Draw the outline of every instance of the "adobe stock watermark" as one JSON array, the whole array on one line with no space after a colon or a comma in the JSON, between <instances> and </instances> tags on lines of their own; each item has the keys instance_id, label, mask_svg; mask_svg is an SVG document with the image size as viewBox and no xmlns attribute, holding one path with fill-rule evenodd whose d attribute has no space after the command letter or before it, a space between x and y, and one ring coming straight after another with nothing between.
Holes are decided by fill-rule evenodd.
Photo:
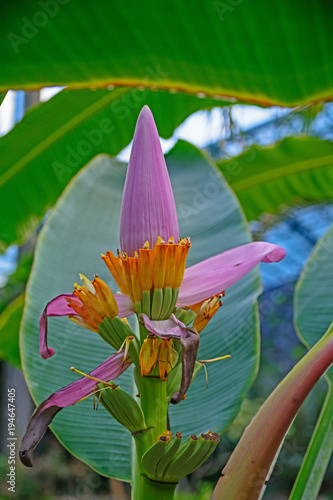
<instances>
[{"instance_id":1,"label":"adobe stock watermark","mask_svg":"<svg viewBox=\"0 0 333 500\"><path fill-rule=\"evenodd\" d=\"M19 35L18 33L8 32L7 37L16 55L19 51L19 45L26 44L38 34L41 28L45 27L48 23L50 19L55 17L58 13L61 5L67 4L71 0L38 0L37 3L41 9L36 11L31 18L23 16L21 19L22 23L21 29Z\"/></svg>"},{"instance_id":2,"label":"adobe stock watermark","mask_svg":"<svg viewBox=\"0 0 333 500\"><path fill-rule=\"evenodd\" d=\"M237 7L244 1L242 0L228 0L224 1L218 0L213 0L213 5L218 16L221 21L225 21L225 15L234 11L236 7Z\"/></svg>"}]
</instances>

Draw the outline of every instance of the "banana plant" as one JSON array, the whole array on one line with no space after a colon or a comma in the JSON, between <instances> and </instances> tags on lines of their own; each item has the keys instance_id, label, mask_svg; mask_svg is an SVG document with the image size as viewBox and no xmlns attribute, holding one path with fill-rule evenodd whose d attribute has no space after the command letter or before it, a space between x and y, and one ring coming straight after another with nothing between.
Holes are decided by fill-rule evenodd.
<instances>
[{"instance_id":1,"label":"banana plant","mask_svg":"<svg viewBox=\"0 0 333 500\"><path fill-rule=\"evenodd\" d=\"M209 359L199 359L199 346L205 338L204 332L217 317L224 299L260 262L273 263L284 259L285 251L279 246L264 242L245 243L204 259L198 258L195 264L185 267L192 244L189 236L180 233L174 194L151 111L146 105L141 111L135 130L133 144L122 195L119 226L119 250L102 253L102 260L114 280L111 288L96 272L92 280L80 273L81 284L74 283L74 291L64 290L47 303L40 316L39 351L44 363L55 359L54 368L58 371L62 364L57 363L57 350L48 344L49 317L67 316L74 328L69 330L74 338L74 348L80 355L79 360L89 359L90 351L83 358L81 352L87 338L91 339L91 351L98 338L103 344L104 361L96 368L84 371L71 365L70 370L80 377L38 402L21 443L20 458L23 464L32 467L32 452L53 420L63 409L86 403L91 396L105 409L104 416L117 422L118 427L107 426L106 434L113 430L112 443L119 449L120 437L119 426L126 430L125 439L130 449L132 440L135 445L131 473L115 470L96 459L103 447L96 441L93 453L86 449L82 456L90 465L105 474L130 480L133 486L133 500L152 498L172 499L177 485L182 478L194 471L210 457L219 442L219 434L210 425L213 419L206 417L201 403L199 412L194 415L196 422L193 432L185 439L183 429L169 425L179 409L192 395L191 388L203 366L230 358L230 354L221 352ZM309 391L333 362L333 326L294 368L263 405L245 432L224 470L213 494L213 499L240 499L258 500L262 496L268 476L285 435ZM32 338L29 332L29 322L32 311L33 289L30 285L27 292L27 307L21 333L23 362L31 387L54 385L54 378L45 364L36 366L30 356ZM92 208L109 195L108 187L102 183L94 194L94 184L87 179L85 190L79 189L80 201ZM74 227L83 223L68 210L59 210L58 219L50 217L48 224L51 236L61 233L65 218L73 217ZM84 419L81 424L68 417L58 431L61 440L75 432L73 422L86 437L81 444L88 449L87 427ZM41 264L45 269L49 247L45 246ZM186 432L193 417L185 412ZM127 388L121 377L126 374L131 383ZM182 211L189 217L189 207L180 205ZM88 332L76 337L78 327ZM215 363L214 376L219 376L219 365ZM77 449L70 444L69 449L80 457ZM70 255L80 261L80 251ZM235 349L236 367L241 372ZM216 345L207 344L216 354ZM119 293L112 293L113 286L119 289ZM90 409L89 421L95 422ZM207 427L201 428L203 416ZM97 417L94 425L100 430ZM62 348L68 347L62 338ZM236 323L233 316L232 333ZM235 301L243 298L235 294ZM75 352L68 354L75 360ZM210 403L217 407L215 398ZM110 460L113 451L108 448ZM37 271L37 281L42 278ZM111 354L105 359L107 350Z\"/></svg>"},{"instance_id":2,"label":"banana plant","mask_svg":"<svg viewBox=\"0 0 333 500\"><path fill-rule=\"evenodd\" d=\"M92 281L81 274L82 285L74 284L74 292L65 290L47 304L40 317L39 351L44 361L54 357L56 351L48 343L49 318L53 316L68 316L74 326L85 328L93 338L100 337L114 352L98 367L86 373L73 366L71 370L82 377L50 395L39 403L30 421L20 449L20 459L25 465L32 466L31 453L56 415L63 409L84 401L92 394L114 419L132 435L136 448L131 477L134 499L154 498L158 495L164 498L173 498L175 488L181 478L197 469L213 452L219 440L218 434L205 428L183 440L180 430L172 433L168 420L168 407L181 405L201 368L207 363L220 361L230 357L227 353L200 361L198 354L201 333L220 309L225 292L250 272L260 262L273 263L282 260L286 252L279 246L264 242L256 242L239 245L186 268L186 260L192 246L190 236L180 234L173 192L151 110L146 105L141 112L137 124L123 192L120 217L120 251L115 253L108 251L101 256L121 293L113 294L109 286L96 273ZM130 368L139 398L138 403L116 379ZM137 319L138 330L130 326L127 319L134 315ZM22 338L27 335L23 322ZM22 367L27 364L26 356ZM80 351L79 340L76 349Z\"/></svg>"}]
</instances>

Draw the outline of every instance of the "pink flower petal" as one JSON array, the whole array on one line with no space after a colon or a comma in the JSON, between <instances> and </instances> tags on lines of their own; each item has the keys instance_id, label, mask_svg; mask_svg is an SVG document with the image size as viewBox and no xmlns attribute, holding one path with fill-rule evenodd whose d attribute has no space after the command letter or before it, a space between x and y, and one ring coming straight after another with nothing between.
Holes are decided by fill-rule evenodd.
<instances>
[{"instance_id":1,"label":"pink flower petal","mask_svg":"<svg viewBox=\"0 0 333 500\"><path fill-rule=\"evenodd\" d=\"M57 391L47 398L44 402L43 408L46 409L48 407L56 405L60 408L63 408L74 404L84 397L91 393L96 385L96 381L84 377L77 380L65 387ZM124 350L121 351L116 353L111 356L99 366L88 374L104 381L113 380L120 376L128 367L131 363L128 357L127 361L124 365Z\"/></svg>"},{"instance_id":2,"label":"pink flower petal","mask_svg":"<svg viewBox=\"0 0 333 500\"><path fill-rule=\"evenodd\" d=\"M129 296L123 294L117 293L114 296L117 303L118 309L118 314L119 318L124 318L129 316L135 313L135 309L134 305L129 297Z\"/></svg>"},{"instance_id":3,"label":"pink flower petal","mask_svg":"<svg viewBox=\"0 0 333 500\"><path fill-rule=\"evenodd\" d=\"M72 294L61 294L53 299L47 304L40 317L39 322L40 329L39 344L39 348L40 354L43 359L46 359L54 355L54 350L47 345L47 318L50 316L59 316L78 315L67 302L65 298L70 298L78 303L78 305L82 305L80 301ZM118 307L118 314L120 318L123 318L132 315L134 312L134 305L128 296L120 294L114 294Z\"/></svg>"},{"instance_id":4,"label":"pink flower petal","mask_svg":"<svg viewBox=\"0 0 333 500\"><path fill-rule=\"evenodd\" d=\"M157 130L153 116L148 106L144 106L139 116L135 130L131 154L122 199L120 223L120 240L121 250L125 250L128 255L134 256L134 252L142 248L147 239L151 247L155 245L158 235L167 241L172 235L177 243L179 236L178 221L172 189Z\"/></svg>"},{"instance_id":5,"label":"pink flower petal","mask_svg":"<svg viewBox=\"0 0 333 500\"><path fill-rule=\"evenodd\" d=\"M43 436L48 426L52 421L55 415L63 408L72 405L76 403L93 392L97 382L93 380L84 377L77 380L52 394L37 407L30 420L25 434L22 441L19 453L22 463L27 466L32 466L30 454L37 445ZM111 356L98 367L89 374L104 381L114 380L124 372L131 363L129 359L124 364L124 350Z\"/></svg>"},{"instance_id":6,"label":"pink flower petal","mask_svg":"<svg viewBox=\"0 0 333 500\"><path fill-rule=\"evenodd\" d=\"M162 338L177 338L186 337L187 333L187 327L172 314L168 319L164 320L152 320L142 313L139 315L139 319L142 320L147 330L153 333Z\"/></svg>"},{"instance_id":7,"label":"pink flower petal","mask_svg":"<svg viewBox=\"0 0 333 500\"><path fill-rule=\"evenodd\" d=\"M80 300L79 302L73 294L61 294L53 299L47 304L42 313L39 320L40 331L39 342L39 348L40 354L43 359L46 359L54 355L54 351L52 348L48 348L47 343L47 317L50 316L78 315L70 306L66 300L66 298L70 298L74 300L80 304Z\"/></svg>"},{"instance_id":8,"label":"pink flower petal","mask_svg":"<svg viewBox=\"0 0 333 500\"><path fill-rule=\"evenodd\" d=\"M177 306L182 307L198 303L214 295L220 293L240 279L252 269L260 262L277 262L283 259L286 254L285 250L278 246L270 243L262 242L255 242L231 249L201 262L190 267L185 270L184 278L180 288Z\"/></svg>"}]
</instances>

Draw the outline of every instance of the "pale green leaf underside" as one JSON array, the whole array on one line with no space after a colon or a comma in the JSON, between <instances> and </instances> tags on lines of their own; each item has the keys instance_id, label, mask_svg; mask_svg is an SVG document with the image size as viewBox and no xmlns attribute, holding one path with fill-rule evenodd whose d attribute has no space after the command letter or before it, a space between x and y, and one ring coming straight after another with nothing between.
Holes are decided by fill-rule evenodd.
<instances>
[{"instance_id":1,"label":"pale green leaf underside","mask_svg":"<svg viewBox=\"0 0 333 500\"><path fill-rule=\"evenodd\" d=\"M248 220L256 220L264 213L276 213L280 206L298 204L311 203L333 200L333 146L332 142L307 137L298 139L292 138L286 138L278 145L270 148L252 147L237 157L227 161L220 162L219 167L239 199L247 216Z\"/></svg>"},{"instance_id":2,"label":"pale green leaf underside","mask_svg":"<svg viewBox=\"0 0 333 500\"><path fill-rule=\"evenodd\" d=\"M167 138L171 136L175 128L182 123L187 116L200 109L223 105L223 102L211 99L202 100L195 96L180 94L173 95L168 92L119 88L113 91L102 89L94 91L88 90L68 91L64 90L50 100L30 109L21 122L16 125L12 131L0 139L0 210L7 215L1 222L0 239L4 245L9 244L24 238L56 200L71 178L98 153L105 153L116 156L132 139L135 125L139 112L144 104L149 105L154 115L161 137Z\"/></svg>"},{"instance_id":3,"label":"pale green leaf underside","mask_svg":"<svg viewBox=\"0 0 333 500\"><path fill-rule=\"evenodd\" d=\"M294 319L296 328L301 339L307 347L312 347L324 334L330 326L333 320L333 225L324 236L319 241L314 248L304 268L295 290L294 311Z\"/></svg>"},{"instance_id":4,"label":"pale green leaf underside","mask_svg":"<svg viewBox=\"0 0 333 500\"><path fill-rule=\"evenodd\" d=\"M74 88L106 86L110 84L152 86L158 88L176 88L191 92L199 92L237 97L242 100L290 106L331 97L333 84L332 43L331 30L333 22L333 11L329 2L315 0L301 1L276 0L251 2L238 0L228 1L215 0L210 2L198 0L189 4L175 0L167 2L147 0L143 2L91 2L87 0L77 0L33 3L28 0L7 4L0 21L0 26L3 37L0 59L1 69L0 90L11 88L33 89L53 85L69 85ZM41 7L44 3L50 7Z\"/></svg>"},{"instance_id":5,"label":"pale green leaf underside","mask_svg":"<svg viewBox=\"0 0 333 500\"><path fill-rule=\"evenodd\" d=\"M50 318L49 323L49 345L55 349L56 355L48 360L42 360L38 353L38 317L46 302L61 292L70 292L81 271L91 278L96 272L116 289L104 264L98 256L109 249L115 251L119 245L118 238L120 205L126 166L106 157L95 160L75 177L57 203L39 237L34 265L27 290L26 306L21 333L21 347L24 372L34 399L39 402L53 391L73 381L74 375L68 369L73 365L87 373L101 362L112 352L97 335L76 326L66 318ZM205 378L202 371L188 392L186 399L170 411L172 430L186 434L212 430L221 431L228 426L235 416L256 372L258 349L258 320L254 303L261 285L255 271L228 290L223 307L202 334L199 359L230 353L231 359L209 366L209 390L205 389ZM181 235L191 235L193 246L190 251L189 264L193 263L226 249L249 241L249 233L237 200L219 173L200 152L181 141L167 157L179 218ZM100 407L96 413L92 408L92 401L88 400L60 412L55 418L53 429L63 443L71 452L103 474L130 480L131 436ZM130 369L119 380L122 388L133 391Z\"/></svg>"}]
</instances>

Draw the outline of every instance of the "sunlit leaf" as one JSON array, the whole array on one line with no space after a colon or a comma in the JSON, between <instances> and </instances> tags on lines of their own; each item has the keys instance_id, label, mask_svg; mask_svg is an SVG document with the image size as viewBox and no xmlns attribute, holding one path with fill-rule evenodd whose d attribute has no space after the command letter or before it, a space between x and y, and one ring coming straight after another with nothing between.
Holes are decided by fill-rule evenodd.
<instances>
[{"instance_id":1,"label":"sunlit leaf","mask_svg":"<svg viewBox=\"0 0 333 500\"><path fill-rule=\"evenodd\" d=\"M167 2L156 2L149 0L142 2L96 2L92 4L89 0L41 0L37 2L22 0L18 2L7 2L0 20L0 28L3 35L0 57L1 70L0 89L32 89L54 85L69 85L73 88L92 87L104 87L110 84L180 89L189 92L233 97L252 102L293 106L332 97L333 71L331 30L333 22L333 11L329 2L310 0L304 5L304 1L272 0L258 0L254 3L240 0L225 1L221 0L191 2L190 8L187 3L174 0Z\"/></svg>"}]
</instances>

